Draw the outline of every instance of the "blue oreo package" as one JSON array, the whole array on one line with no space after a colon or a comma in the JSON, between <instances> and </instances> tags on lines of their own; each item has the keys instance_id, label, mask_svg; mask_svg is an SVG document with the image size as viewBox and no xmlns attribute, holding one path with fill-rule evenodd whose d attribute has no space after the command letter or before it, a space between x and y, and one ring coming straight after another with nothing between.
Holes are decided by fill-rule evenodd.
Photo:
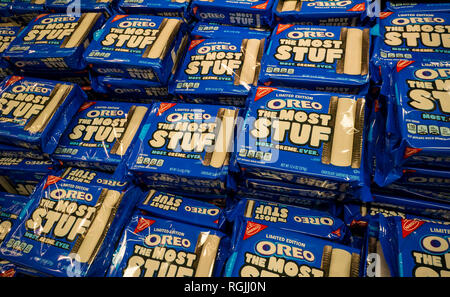
<instances>
[{"instance_id":1,"label":"blue oreo package","mask_svg":"<svg viewBox=\"0 0 450 297\"><path fill-rule=\"evenodd\" d=\"M254 222L281 229L296 232L339 242L345 242L348 238L348 231L343 221L327 212L312 209L308 208L260 200L244 198L239 200L228 213L227 218L235 223L239 223L245 220L251 220Z\"/></svg>"},{"instance_id":2,"label":"blue oreo package","mask_svg":"<svg viewBox=\"0 0 450 297\"><path fill-rule=\"evenodd\" d=\"M449 269L450 265L450 249L448 240L450 231L450 226L446 225L429 222L417 219L404 219L400 217L380 217L379 232L379 240L390 272L393 277L448 277L450 273Z\"/></svg>"},{"instance_id":3,"label":"blue oreo package","mask_svg":"<svg viewBox=\"0 0 450 297\"><path fill-rule=\"evenodd\" d=\"M101 26L104 18L101 13L84 13L79 16L62 14L42 14L33 19L19 34L3 55L19 70L39 72L43 70L48 71L83 70L88 66L83 58L83 54L87 45L92 38L93 32Z\"/></svg>"},{"instance_id":4,"label":"blue oreo package","mask_svg":"<svg viewBox=\"0 0 450 297\"><path fill-rule=\"evenodd\" d=\"M230 38L222 37L220 38L193 40L190 44L183 62L177 72L174 78L169 84L169 93L173 94L177 99L190 103L229 105L243 107L250 90L252 87L257 85L260 62L264 51L265 39L255 38L250 39L244 38Z\"/></svg>"},{"instance_id":5,"label":"blue oreo package","mask_svg":"<svg viewBox=\"0 0 450 297\"><path fill-rule=\"evenodd\" d=\"M91 78L92 87L93 91L104 96L104 100L108 100L142 103L151 103L154 101L165 101L170 100L173 96L168 93L168 86L162 85L158 82L154 82L145 80L130 79L108 76L100 76L92 75Z\"/></svg>"},{"instance_id":6,"label":"blue oreo package","mask_svg":"<svg viewBox=\"0 0 450 297\"><path fill-rule=\"evenodd\" d=\"M152 216L165 219L177 221L185 223L219 230L224 227L225 219L224 210L212 203L186 197L179 195L152 189L145 194L137 207Z\"/></svg>"},{"instance_id":7,"label":"blue oreo package","mask_svg":"<svg viewBox=\"0 0 450 297\"><path fill-rule=\"evenodd\" d=\"M8 193L0 192L0 244L4 241L7 235L8 235L15 224L20 221L20 214L26 207L31 201L29 197L21 195L10 194Z\"/></svg>"},{"instance_id":8,"label":"blue oreo package","mask_svg":"<svg viewBox=\"0 0 450 297\"><path fill-rule=\"evenodd\" d=\"M450 202L450 195L447 189L435 189L418 187L403 185L397 182L393 183L383 187L380 187L376 185L372 185L371 189L373 194L382 194L393 195L397 196L410 197L414 199L434 201L446 203Z\"/></svg>"},{"instance_id":9,"label":"blue oreo package","mask_svg":"<svg viewBox=\"0 0 450 297\"><path fill-rule=\"evenodd\" d=\"M225 192L227 183L229 164L229 158L234 138L234 131L239 111L237 107L214 105L202 105L160 102L162 103L155 103L126 163L127 169L144 184L150 184L154 182L168 182L175 188L182 186L193 186Z\"/></svg>"},{"instance_id":10,"label":"blue oreo package","mask_svg":"<svg viewBox=\"0 0 450 297\"><path fill-rule=\"evenodd\" d=\"M243 126L239 133L234 155L233 171L237 171L247 177L276 180L283 178L285 183L310 178L332 185L337 189L348 188L359 189L367 186L367 179L364 146L366 137L365 124L367 114L365 101L364 97L339 94L266 87L259 87L254 89L249 97L248 106ZM346 116L345 122L341 119Z\"/></svg>"},{"instance_id":11,"label":"blue oreo package","mask_svg":"<svg viewBox=\"0 0 450 297\"><path fill-rule=\"evenodd\" d=\"M68 126L52 156L56 160L61 161L64 165L69 166L88 168L96 169L109 172L113 172L122 159L126 159L145 121L152 105L126 103L126 102L92 101L88 101L80 107L73 119Z\"/></svg>"},{"instance_id":12,"label":"blue oreo package","mask_svg":"<svg viewBox=\"0 0 450 297\"><path fill-rule=\"evenodd\" d=\"M115 252L114 257L107 275L109 277L221 277L224 262L228 255L227 252L229 240L222 232L212 229L182 223L146 215L135 212L124 232Z\"/></svg>"},{"instance_id":13,"label":"blue oreo package","mask_svg":"<svg viewBox=\"0 0 450 297\"><path fill-rule=\"evenodd\" d=\"M307 0L309 1L293 0L277 0L273 7L273 12L276 23L307 25L336 26L353 26L362 25L367 17L366 10L367 0L335 1Z\"/></svg>"},{"instance_id":14,"label":"blue oreo package","mask_svg":"<svg viewBox=\"0 0 450 297\"><path fill-rule=\"evenodd\" d=\"M378 19L378 23L371 29L371 33L374 37L374 43L373 56L371 60L371 68L372 80L378 83L382 80L380 67L387 64L395 65L399 60L418 61L447 61L450 52L449 31L448 27L449 21L449 15L443 12L428 12L416 12L402 13L384 12Z\"/></svg>"},{"instance_id":15,"label":"blue oreo package","mask_svg":"<svg viewBox=\"0 0 450 297\"><path fill-rule=\"evenodd\" d=\"M191 30L190 33L192 39L200 39L219 38L223 38L227 36L234 38L240 37L245 38L257 38L261 39L264 38L268 39L271 34L270 30L259 28L243 27L228 25L211 23L197 22Z\"/></svg>"},{"instance_id":16,"label":"blue oreo package","mask_svg":"<svg viewBox=\"0 0 450 297\"><path fill-rule=\"evenodd\" d=\"M376 193L372 195L372 200L370 203L371 207L383 208L395 211L409 213L418 216L430 218L438 220L450 220L450 207L448 202L443 202L420 199L413 198L405 196L397 196L385 194L380 194Z\"/></svg>"},{"instance_id":17,"label":"blue oreo package","mask_svg":"<svg viewBox=\"0 0 450 297\"><path fill-rule=\"evenodd\" d=\"M262 60L259 82L267 86L281 86L331 92L358 94L367 92L369 80L370 33L368 28L358 27L316 26L305 26L289 24L278 24L273 30L267 51Z\"/></svg>"},{"instance_id":18,"label":"blue oreo package","mask_svg":"<svg viewBox=\"0 0 450 297\"><path fill-rule=\"evenodd\" d=\"M86 99L86 95L77 85L55 81L17 76L8 76L0 85L0 103L1 107L0 128L0 141L7 144L19 146L49 154L53 153L64 131L79 107L83 104Z\"/></svg>"},{"instance_id":19,"label":"blue oreo package","mask_svg":"<svg viewBox=\"0 0 450 297\"><path fill-rule=\"evenodd\" d=\"M233 231L232 252L226 265L225 276L230 277L274 277L278 276L297 277L358 277L360 269L360 250L321 238L314 237L296 232L280 229L251 220L247 220L240 224L236 224L237 228Z\"/></svg>"},{"instance_id":20,"label":"blue oreo package","mask_svg":"<svg viewBox=\"0 0 450 297\"><path fill-rule=\"evenodd\" d=\"M9 75L11 75L13 71L12 66L7 60L2 57L1 57L5 51L6 51L10 44L16 37L21 30L23 28L20 26L0 26L0 79L3 79Z\"/></svg>"},{"instance_id":21,"label":"blue oreo package","mask_svg":"<svg viewBox=\"0 0 450 297\"><path fill-rule=\"evenodd\" d=\"M416 62L400 60L393 68L388 68L390 79L383 84L382 92L386 99L387 107L385 126L387 135L377 151L377 165L374 179L378 185L385 186L399 179L402 175L404 166L440 168L445 169L449 168L450 127L448 114L450 110L448 106L448 78L450 74L450 65L446 62Z\"/></svg>"},{"instance_id":22,"label":"blue oreo package","mask_svg":"<svg viewBox=\"0 0 450 297\"><path fill-rule=\"evenodd\" d=\"M25 26L30 22L37 16L41 14L46 12L46 1L42 0L12 0L11 9L11 13L13 20ZM9 2L11 1L6 0Z\"/></svg>"},{"instance_id":23,"label":"blue oreo package","mask_svg":"<svg viewBox=\"0 0 450 297\"><path fill-rule=\"evenodd\" d=\"M100 12L104 14L108 17L115 13L113 5L116 0L85 0L81 1L73 0L46 0L46 8L53 13L71 13L96 12Z\"/></svg>"},{"instance_id":24,"label":"blue oreo package","mask_svg":"<svg viewBox=\"0 0 450 297\"><path fill-rule=\"evenodd\" d=\"M410 12L414 13L419 12L450 12L450 3L446 3L445 1L425 1L419 2L407 1L403 2L399 1L386 1L386 10L396 12Z\"/></svg>"},{"instance_id":25,"label":"blue oreo package","mask_svg":"<svg viewBox=\"0 0 450 297\"><path fill-rule=\"evenodd\" d=\"M191 4L192 13L195 18L200 21L210 23L215 23L228 24L238 26L254 27L259 28L272 26L272 7L275 1L276 0L241 0L237 1L231 0L193 0Z\"/></svg>"},{"instance_id":26,"label":"blue oreo package","mask_svg":"<svg viewBox=\"0 0 450 297\"><path fill-rule=\"evenodd\" d=\"M186 22L179 18L168 18L156 16L136 15L115 15L106 22L102 29L96 32L94 40L89 46L84 54L84 58L95 74L153 81L166 85L183 53L188 38Z\"/></svg>"},{"instance_id":27,"label":"blue oreo package","mask_svg":"<svg viewBox=\"0 0 450 297\"><path fill-rule=\"evenodd\" d=\"M125 190L132 185L129 180L125 176L121 178L118 178L109 173L105 172L87 169L83 168L71 167L66 167L52 172L51 174L59 177L69 181L73 181L79 183L87 185L91 185L108 188L114 190L121 191Z\"/></svg>"},{"instance_id":28,"label":"blue oreo package","mask_svg":"<svg viewBox=\"0 0 450 297\"><path fill-rule=\"evenodd\" d=\"M43 160L50 159L50 155L46 154L43 154L42 152L30 150L25 148L11 145L0 143L0 157L19 158L26 158L38 160Z\"/></svg>"},{"instance_id":29,"label":"blue oreo package","mask_svg":"<svg viewBox=\"0 0 450 297\"><path fill-rule=\"evenodd\" d=\"M265 197L271 197L271 200L276 199L280 196L289 196L307 198L328 201L343 201L351 194L337 191L297 184L292 183L280 182L268 179L252 178L241 177L237 187L237 191L239 195L252 194L258 194L260 192Z\"/></svg>"},{"instance_id":30,"label":"blue oreo package","mask_svg":"<svg viewBox=\"0 0 450 297\"><path fill-rule=\"evenodd\" d=\"M23 158L0 157L0 191L6 192L19 195L29 196L34 190L37 185L43 178L49 174L54 167L55 163L51 160L38 160Z\"/></svg>"},{"instance_id":31,"label":"blue oreo package","mask_svg":"<svg viewBox=\"0 0 450 297\"><path fill-rule=\"evenodd\" d=\"M117 4L118 10L123 13L130 14L145 14L161 16L166 17L180 17L189 20L191 16L189 4L190 4L190 0L126 0L119 0Z\"/></svg>"},{"instance_id":32,"label":"blue oreo package","mask_svg":"<svg viewBox=\"0 0 450 297\"><path fill-rule=\"evenodd\" d=\"M404 167L402 177L396 182L405 186L417 187L429 189L438 189L442 190L446 189L450 189L450 172L443 170L436 170L429 168L408 167Z\"/></svg>"},{"instance_id":33,"label":"blue oreo package","mask_svg":"<svg viewBox=\"0 0 450 297\"><path fill-rule=\"evenodd\" d=\"M48 275L64 277L71 276L104 276L109 266L112 257L116 242L120 237L121 231L128 221L135 204L142 193L136 186L120 192L109 188L83 184L50 175L41 182L31 197L32 201L20 214L19 223L15 225L3 242L0 248L1 257L21 266L28 267Z\"/></svg>"}]
</instances>

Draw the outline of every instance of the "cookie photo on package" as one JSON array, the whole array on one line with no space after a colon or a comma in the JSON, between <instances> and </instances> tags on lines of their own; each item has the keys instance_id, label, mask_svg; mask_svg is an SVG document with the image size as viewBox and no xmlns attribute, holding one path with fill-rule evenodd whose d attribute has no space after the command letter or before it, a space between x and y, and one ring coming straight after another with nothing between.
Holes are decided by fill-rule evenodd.
<instances>
[{"instance_id":1,"label":"cookie photo on package","mask_svg":"<svg viewBox=\"0 0 450 297\"><path fill-rule=\"evenodd\" d=\"M123 233L107 275L109 277L214 277L221 276L222 267L227 255L227 241L224 234L216 230L206 228L158 218L151 216L135 213L131 218L130 222Z\"/></svg>"},{"instance_id":2,"label":"cookie photo on package","mask_svg":"<svg viewBox=\"0 0 450 297\"><path fill-rule=\"evenodd\" d=\"M356 189L365 185L366 181L364 155L365 140L366 102L365 98L350 95L265 87L259 87L254 89L249 97L248 107L242 129L238 135L234 157L237 168L232 167L244 176L275 180L270 177L279 175L286 178L286 182L294 182L299 179L309 177L332 184L336 184L337 188L343 187Z\"/></svg>"},{"instance_id":3,"label":"cookie photo on package","mask_svg":"<svg viewBox=\"0 0 450 297\"><path fill-rule=\"evenodd\" d=\"M127 0L119 0L117 4L118 10L123 13L130 14L141 14L154 15L166 17L180 17L189 20L191 16L190 9L190 4L191 0Z\"/></svg>"},{"instance_id":4,"label":"cookie photo on package","mask_svg":"<svg viewBox=\"0 0 450 297\"><path fill-rule=\"evenodd\" d=\"M188 40L187 27L186 23L180 18L139 15L115 15L106 22L102 29L96 32L94 40L83 55L91 70L98 75L106 75L125 78L145 80L158 82L165 85L173 72L183 52Z\"/></svg>"},{"instance_id":5,"label":"cookie photo on package","mask_svg":"<svg viewBox=\"0 0 450 297\"><path fill-rule=\"evenodd\" d=\"M287 24L278 24L273 31L267 52L263 57L259 82L267 86L282 86L332 92L358 94L366 91L369 80L370 34L369 28L359 27L315 26L306 26Z\"/></svg>"},{"instance_id":6,"label":"cookie photo on package","mask_svg":"<svg viewBox=\"0 0 450 297\"><path fill-rule=\"evenodd\" d=\"M65 131L52 157L67 166L96 169L108 172L113 172L121 161L128 156L130 151L152 105L135 104L120 102L98 101L88 101L80 107L78 111Z\"/></svg>"},{"instance_id":7,"label":"cookie photo on package","mask_svg":"<svg viewBox=\"0 0 450 297\"><path fill-rule=\"evenodd\" d=\"M30 71L50 71L81 70L85 69L87 65L82 56L92 37L93 32L101 26L104 18L101 13L84 13L79 16L62 14L41 14L35 18L22 30L3 55L7 59L19 70Z\"/></svg>"},{"instance_id":8,"label":"cookie photo on package","mask_svg":"<svg viewBox=\"0 0 450 297\"><path fill-rule=\"evenodd\" d=\"M231 0L192 0L191 7L193 15L197 20L208 23L216 23L259 28L268 27L272 27L272 12L271 10L275 0L241 0L237 1Z\"/></svg>"},{"instance_id":9,"label":"cookie photo on package","mask_svg":"<svg viewBox=\"0 0 450 297\"><path fill-rule=\"evenodd\" d=\"M449 277L450 273L450 255L449 238L450 226L446 225L429 222L417 219L404 219L400 217L380 217L379 236L380 243L390 272L393 277Z\"/></svg>"},{"instance_id":10,"label":"cookie photo on package","mask_svg":"<svg viewBox=\"0 0 450 297\"><path fill-rule=\"evenodd\" d=\"M450 166L449 150L450 140L449 95L448 91L449 87L450 65L446 62L433 62L407 61L401 60L388 70L391 76L391 80L385 83L382 92L386 98L387 104L386 134L389 134L377 155L377 167L375 173L375 180L378 185L385 186L399 179L403 175L403 166L421 167L447 170Z\"/></svg>"},{"instance_id":11,"label":"cookie photo on package","mask_svg":"<svg viewBox=\"0 0 450 297\"><path fill-rule=\"evenodd\" d=\"M226 183L228 175L229 161L235 134L235 127L239 110L235 107L215 105L203 105L161 102L155 103L126 163L127 169L144 184L150 184L154 182L160 182L171 186L176 189L183 185L222 191L226 191Z\"/></svg>"},{"instance_id":12,"label":"cookie photo on package","mask_svg":"<svg viewBox=\"0 0 450 297\"><path fill-rule=\"evenodd\" d=\"M277 23L288 24L309 25L332 26L358 26L363 24L367 16L366 9L368 1L364 0L338 1L304 0L277 0L273 6L273 11L275 20Z\"/></svg>"},{"instance_id":13,"label":"cookie photo on package","mask_svg":"<svg viewBox=\"0 0 450 297\"><path fill-rule=\"evenodd\" d=\"M226 264L225 277L276 277L280 276L293 277L358 277L360 273L360 250L327 240L273 227L251 220L247 220L242 224L238 224L239 227L234 230L232 244L232 252Z\"/></svg>"},{"instance_id":14,"label":"cookie photo on package","mask_svg":"<svg viewBox=\"0 0 450 297\"><path fill-rule=\"evenodd\" d=\"M20 215L19 223L15 224L0 247L1 257L19 265L33 269L47 275L61 277L103 276L109 265L115 246L137 200L142 194L138 188L133 187L121 192L109 188L83 184L50 175L41 182L31 197L32 201Z\"/></svg>"},{"instance_id":15,"label":"cookie photo on package","mask_svg":"<svg viewBox=\"0 0 450 297\"><path fill-rule=\"evenodd\" d=\"M227 38L223 37L221 38L203 39L191 41L185 57L174 78L169 84L169 93L173 94L177 99L190 103L229 105L243 107L251 88L257 85L261 64L261 60L264 53L266 41L264 38L241 38L233 37Z\"/></svg>"},{"instance_id":16,"label":"cookie photo on package","mask_svg":"<svg viewBox=\"0 0 450 297\"><path fill-rule=\"evenodd\" d=\"M209 228L220 230L224 227L225 219L224 210L212 203L195 199L184 197L179 195L152 189L145 194L142 200L138 203L137 207L141 210L150 215L156 217Z\"/></svg>"},{"instance_id":17,"label":"cookie photo on package","mask_svg":"<svg viewBox=\"0 0 450 297\"><path fill-rule=\"evenodd\" d=\"M86 95L77 85L55 81L17 76L8 76L0 85L0 104L1 108L0 127L0 141L6 144L18 146L51 154L57 146L62 134L80 106L86 101Z\"/></svg>"}]
</instances>

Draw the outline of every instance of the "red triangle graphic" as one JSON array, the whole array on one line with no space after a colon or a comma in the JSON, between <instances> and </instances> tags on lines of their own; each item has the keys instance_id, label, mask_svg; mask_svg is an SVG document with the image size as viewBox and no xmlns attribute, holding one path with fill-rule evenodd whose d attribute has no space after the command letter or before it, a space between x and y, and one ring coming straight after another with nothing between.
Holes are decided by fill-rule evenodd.
<instances>
[{"instance_id":1,"label":"red triangle graphic","mask_svg":"<svg viewBox=\"0 0 450 297\"><path fill-rule=\"evenodd\" d=\"M256 101L267 95L276 90L277 90L276 88L264 87L258 87L257 92L256 92L254 101Z\"/></svg>"},{"instance_id":2,"label":"red triangle graphic","mask_svg":"<svg viewBox=\"0 0 450 297\"><path fill-rule=\"evenodd\" d=\"M397 62L396 68L397 72L399 72L410 65L414 63L416 61L413 61L401 60Z\"/></svg>"},{"instance_id":3,"label":"red triangle graphic","mask_svg":"<svg viewBox=\"0 0 450 297\"><path fill-rule=\"evenodd\" d=\"M112 19L111 23L115 22L119 20L128 16L129 15L117 15Z\"/></svg>"},{"instance_id":4,"label":"red triangle graphic","mask_svg":"<svg viewBox=\"0 0 450 297\"><path fill-rule=\"evenodd\" d=\"M190 51L191 50L204 41L206 40L204 39L200 39L198 40L193 40L190 45L188 50Z\"/></svg>"},{"instance_id":5,"label":"red triangle graphic","mask_svg":"<svg viewBox=\"0 0 450 297\"><path fill-rule=\"evenodd\" d=\"M354 6L354 7L346 11L357 12L361 12L365 10L365 3L361 3Z\"/></svg>"},{"instance_id":6,"label":"red triangle graphic","mask_svg":"<svg viewBox=\"0 0 450 297\"><path fill-rule=\"evenodd\" d=\"M217 224L219 223L219 220L217 220L212 223Z\"/></svg>"},{"instance_id":7,"label":"red triangle graphic","mask_svg":"<svg viewBox=\"0 0 450 297\"><path fill-rule=\"evenodd\" d=\"M394 13L392 12L381 12L379 17L381 18L379 19L384 19L388 17Z\"/></svg>"},{"instance_id":8,"label":"red triangle graphic","mask_svg":"<svg viewBox=\"0 0 450 297\"><path fill-rule=\"evenodd\" d=\"M176 105L176 103L160 103L160 106L158 110L157 116L159 116L166 111Z\"/></svg>"},{"instance_id":9,"label":"red triangle graphic","mask_svg":"<svg viewBox=\"0 0 450 297\"><path fill-rule=\"evenodd\" d=\"M12 84L16 83L16 82L21 80L25 78L21 76L13 76L6 82L6 86L12 85Z\"/></svg>"},{"instance_id":10,"label":"red triangle graphic","mask_svg":"<svg viewBox=\"0 0 450 297\"><path fill-rule=\"evenodd\" d=\"M338 229L334 231L332 231L332 234L334 234L339 237L341 237L341 228Z\"/></svg>"},{"instance_id":11,"label":"red triangle graphic","mask_svg":"<svg viewBox=\"0 0 450 297\"><path fill-rule=\"evenodd\" d=\"M412 219L403 219L401 220L402 230L402 237L404 238L406 237L416 230L426 222L424 221L423 221Z\"/></svg>"},{"instance_id":12,"label":"red triangle graphic","mask_svg":"<svg viewBox=\"0 0 450 297\"><path fill-rule=\"evenodd\" d=\"M11 268L7 270L1 273L0 272L0 277L13 277L15 274L15 269L13 268Z\"/></svg>"},{"instance_id":13,"label":"red triangle graphic","mask_svg":"<svg viewBox=\"0 0 450 297\"><path fill-rule=\"evenodd\" d=\"M244 240L245 240L253 236L267 228L268 226L253 222L249 221L247 221L247 223L245 233L243 239Z\"/></svg>"},{"instance_id":14,"label":"red triangle graphic","mask_svg":"<svg viewBox=\"0 0 450 297\"><path fill-rule=\"evenodd\" d=\"M423 150L419 148L412 148L408 147L405 149L404 158L405 159L406 159L419 152Z\"/></svg>"},{"instance_id":15,"label":"red triangle graphic","mask_svg":"<svg viewBox=\"0 0 450 297\"><path fill-rule=\"evenodd\" d=\"M34 22L35 22L40 19L50 14L41 14L37 16L34 20Z\"/></svg>"},{"instance_id":16,"label":"red triangle graphic","mask_svg":"<svg viewBox=\"0 0 450 297\"><path fill-rule=\"evenodd\" d=\"M277 33L277 35L287 29L291 28L291 27L295 25L291 24L279 24L277 27L276 35Z\"/></svg>"},{"instance_id":17,"label":"red triangle graphic","mask_svg":"<svg viewBox=\"0 0 450 297\"><path fill-rule=\"evenodd\" d=\"M54 184L63 179L63 178L51 175L49 175L46 182L44 186L44 190L45 189L50 185Z\"/></svg>"},{"instance_id":18,"label":"red triangle graphic","mask_svg":"<svg viewBox=\"0 0 450 297\"><path fill-rule=\"evenodd\" d=\"M143 218L139 218L138 224L133 232L133 233L137 233L136 234L146 229L152 225L152 224L156 222L157 221Z\"/></svg>"},{"instance_id":19,"label":"red triangle graphic","mask_svg":"<svg viewBox=\"0 0 450 297\"><path fill-rule=\"evenodd\" d=\"M92 101L88 101L90 102L86 102L79 108L78 112L79 112L83 111L96 104L96 102Z\"/></svg>"},{"instance_id":20,"label":"red triangle graphic","mask_svg":"<svg viewBox=\"0 0 450 297\"><path fill-rule=\"evenodd\" d=\"M268 4L269 0L265 1L267 2L257 5L251 7L251 8L258 9L266 9Z\"/></svg>"},{"instance_id":21,"label":"red triangle graphic","mask_svg":"<svg viewBox=\"0 0 450 297\"><path fill-rule=\"evenodd\" d=\"M196 15L198 8L196 5L194 8L193 6L193 14Z\"/></svg>"}]
</instances>

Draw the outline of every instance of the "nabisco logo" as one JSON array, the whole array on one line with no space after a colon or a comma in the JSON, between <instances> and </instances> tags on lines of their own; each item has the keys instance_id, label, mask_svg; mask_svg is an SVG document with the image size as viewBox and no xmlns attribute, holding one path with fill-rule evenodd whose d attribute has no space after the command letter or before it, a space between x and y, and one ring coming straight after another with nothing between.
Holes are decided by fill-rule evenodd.
<instances>
[{"instance_id":1,"label":"nabisco logo","mask_svg":"<svg viewBox=\"0 0 450 297\"><path fill-rule=\"evenodd\" d=\"M277 90L276 88L262 87L258 87L255 97L254 101L256 101L267 95L276 90Z\"/></svg>"},{"instance_id":2,"label":"nabisco logo","mask_svg":"<svg viewBox=\"0 0 450 297\"><path fill-rule=\"evenodd\" d=\"M172 107L176 105L176 103L161 103L158 110L157 116L159 116L166 111Z\"/></svg>"},{"instance_id":3,"label":"nabisco logo","mask_svg":"<svg viewBox=\"0 0 450 297\"><path fill-rule=\"evenodd\" d=\"M267 228L267 226L261 224L248 221L243 239L244 240L262 231Z\"/></svg>"},{"instance_id":4,"label":"nabisco logo","mask_svg":"<svg viewBox=\"0 0 450 297\"><path fill-rule=\"evenodd\" d=\"M402 60L401 60L397 62L396 68L397 72L399 72L410 65L414 63L414 61Z\"/></svg>"},{"instance_id":5,"label":"nabisco logo","mask_svg":"<svg viewBox=\"0 0 450 297\"><path fill-rule=\"evenodd\" d=\"M132 232L136 234L148 228L149 227L154 223L155 223L155 220L152 220L140 217L135 230Z\"/></svg>"},{"instance_id":6,"label":"nabisco logo","mask_svg":"<svg viewBox=\"0 0 450 297\"><path fill-rule=\"evenodd\" d=\"M420 227L422 225L426 222L412 219L402 219L401 223L402 225L402 235L404 239L406 237Z\"/></svg>"}]
</instances>

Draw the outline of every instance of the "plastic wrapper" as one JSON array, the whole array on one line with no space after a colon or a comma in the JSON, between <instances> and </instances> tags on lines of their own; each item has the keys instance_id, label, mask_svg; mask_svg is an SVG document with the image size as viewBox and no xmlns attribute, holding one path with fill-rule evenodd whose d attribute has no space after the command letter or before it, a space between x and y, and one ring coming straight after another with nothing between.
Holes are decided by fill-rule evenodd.
<instances>
[{"instance_id":1,"label":"plastic wrapper","mask_svg":"<svg viewBox=\"0 0 450 297\"><path fill-rule=\"evenodd\" d=\"M228 240L224 234L216 230L186 224L175 221L167 220L141 214L135 213L125 230L119 243L107 276L112 277L214 277L221 276L224 262L227 256Z\"/></svg>"},{"instance_id":2,"label":"plastic wrapper","mask_svg":"<svg viewBox=\"0 0 450 297\"><path fill-rule=\"evenodd\" d=\"M54 72L71 70L76 71L85 69L88 66L82 56L87 45L92 38L93 32L101 26L104 18L101 13L84 13L79 16L62 14L42 14L33 19L19 34L2 56L8 59L18 70L40 72L38 71Z\"/></svg>"},{"instance_id":3,"label":"plastic wrapper","mask_svg":"<svg viewBox=\"0 0 450 297\"><path fill-rule=\"evenodd\" d=\"M270 27L272 24L272 12L271 10L275 0L259 0L255 1L251 0L241 0L237 1L231 0L192 0L191 7L194 17L198 20L203 22L227 24L238 26L255 27L259 28L264 27Z\"/></svg>"},{"instance_id":4,"label":"plastic wrapper","mask_svg":"<svg viewBox=\"0 0 450 297\"><path fill-rule=\"evenodd\" d=\"M359 27L315 26L305 26L289 24L278 24L273 30L268 49L262 60L261 71L258 82L267 86L282 86L320 91L356 94L367 92L369 80L369 62L371 41L369 28Z\"/></svg>"},{"instance_id":5,"label":"plastic wrapper","mask_svg":"<svg viewBox=\"0 0 450 297\"><path fill-rule=\"evenodd\" d=\"M0 141L6 144L18 146L48 154L53 153L63 133L78 109L85 101L87 96L77 85L55 81L15 76L8 76L0 85L1 114L0 123Z\"/></svg>"},{"instance_id":6,"label":"plastic wrapper","mask_svg":"<svg viewBox=\"0 0 450 297\"><path fill-rule=\"evenodd\" d=\"M190 103L229 105L243 107L250 90L252 87L257 85L261 59L264 52L265 39L229 38L221 37L223 38L194 40L190 44L185 58L173 80L169 83L169 93L174 94L177 99Z\"/></svg>"},{"instance_id":7,"label":"plastic wrapper","mask_svg":"<svg viewBox=\"0 0 450 297\"><path fill-rule=\"evenodd\" d=\"M62 162L65 166L70 166L96 169L109 172L113 172L121 161L127 158L139 134L151 108L151 105L127 103L121 102L93 101L88 101L80 107L77 113L67 128L52 156L57 160Z\"/></svg>"},{"instance_id":8,"label":"plastic wrapper","mask_svg":"<svg viewBox=\"0 0 450 297\"><path fill-rule=\"evenodd\" d=\"M276 22L286 24L312 25L335 26L355 26L364 24L367 17L366 11L368 0L337 1L329 1L311 0L307 1L297 0L277 0L273 7L273 11Z\"/></svg>"},{"instance_id":9,"label":"plastic wrapper","mask_svg":"<svg viewBox=\"0 0 450 297\"><path fill-rule=\"evenodd\" d=\"M295 277L358 277L360 269L360 250L327 240L276 228L252 220L248 220L241 224L237 224L238 228L234 229L232 244L232 252L226 265L225 276L234 277L274 277L278 276Z\"/></svg>"},{"instance_id":10,"label":"plastic wrapper","mask_svg":"<svg viewBox=\"0 0 450 297\"><path fill-rule=\"evenodd\" d=\"M138 199L142 194L138 188L132 187L120 192L109 188L83 184L50 175L41 182L31 197L32 201L21 213L16 224L5 239L0 247L0 257L24 267L28 267L47 275L65 277L98 276L104 276L109 265L117 241Z\"/></svg>"},{"instance_id":11,"label":"plastic wrapper","mask_svg":"<svg viewBox=\"0 0 450 297\"><path fill-rule=\"evenodd\" d=\"M102 75L158 82L165 85L175 68L178 60L182 54L187 41L186 24L181 18L167 18L155 16L135 15L115 15L106 22L102 29L96 32L94 40L86 50L84 57L94 73Z\"/></svg>"}]
</instances>

